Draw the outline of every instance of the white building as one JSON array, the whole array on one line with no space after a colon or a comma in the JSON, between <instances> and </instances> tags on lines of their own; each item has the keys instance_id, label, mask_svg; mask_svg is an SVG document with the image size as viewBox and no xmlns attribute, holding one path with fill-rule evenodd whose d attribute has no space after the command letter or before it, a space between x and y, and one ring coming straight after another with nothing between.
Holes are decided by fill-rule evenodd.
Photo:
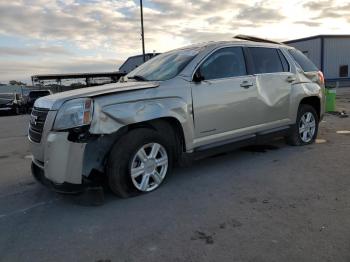
<instances>
[{"instance_id":1,"label":"white building","mask_svg":"<svg viewBox=\"0 0 350 262\"><path fill-rule=\"evenodd\" d=\"M338 82L340 86L350 85L350 76L349 72L350 60L350 35L319 35L306 38L298 39L284 42L286 44L292 46L298 49L311 59L320 70L324 73L326 81L328 85L334 85Z\"/></svg>"}]
</instances>

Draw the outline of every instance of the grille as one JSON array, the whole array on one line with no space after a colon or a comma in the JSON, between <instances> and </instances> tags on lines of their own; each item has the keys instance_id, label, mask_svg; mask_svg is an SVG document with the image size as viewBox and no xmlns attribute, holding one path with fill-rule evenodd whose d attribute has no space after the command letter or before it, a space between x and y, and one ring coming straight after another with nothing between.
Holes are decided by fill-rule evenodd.
<instances>
[{"instance_id":1,"label":"grille","mask_svg":"<svg viewBox=\"0 0 350 262\"><path fill-rule=\"evenodd\" d=\"M40 108L36 108L34 107L32 111L30 120L29 129L29 136L32 141L38 143L40 143L43 131L46 118L49 110L47 109Z\"/></svg>"}]
</instances>

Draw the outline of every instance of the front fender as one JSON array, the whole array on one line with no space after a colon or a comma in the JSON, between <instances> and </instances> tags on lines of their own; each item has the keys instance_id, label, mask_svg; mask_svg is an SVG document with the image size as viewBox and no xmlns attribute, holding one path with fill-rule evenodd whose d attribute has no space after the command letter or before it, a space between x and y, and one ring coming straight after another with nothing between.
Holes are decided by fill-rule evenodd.
<instances>
[{"instance_id":1,"label":"front fender","mask_svg":"<svg viewBox=\"0 0 350 262\"><path fill-rule=\"evenodd\" d=\"M174 118L179 121L183 129L184 136L187 149L191 149L191 141L193 141L193 130L192 111L191 106L186 103L183 99L176 97L164 97L166 98L161 98L119 103L108 105L101 107L97 104L95 106L94 120L90 129L90 133L95 134L111 134L117 131L122 127L137 123L168 117Z\"/></svg>"}]
</instances>

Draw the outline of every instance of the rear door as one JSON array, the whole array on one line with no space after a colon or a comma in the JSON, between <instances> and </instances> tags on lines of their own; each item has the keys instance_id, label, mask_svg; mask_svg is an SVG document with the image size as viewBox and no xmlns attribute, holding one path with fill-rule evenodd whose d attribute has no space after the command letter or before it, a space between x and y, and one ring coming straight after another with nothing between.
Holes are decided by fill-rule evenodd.
<instances>
[{"instance_id":1,"label":"rear door","mask_svg":"<svg viewBox=\"0 0 350 262\"><path fill-rule=\"evenodd\" d=\"M266 128L271 127L275 127L286 124L290 122L290 97L292 84L295 79L295 74L290 72L290 66L280 49L275 48L261 47L250 47L248 48L253 67L256 78L258 102L256 106L259 114L259 124L262 124Z\"/></svg>"},{"instance_id":2,"label":"rear door","mask_svg":"<svg viewBox=\"0 0 350 262\"><path fill-rule=\"evenodd\" d=\"M256 91L255 76L247 74L247 70L244 53L242 47L226 47L217 50L205 59L199 68L201 76L205 79L199 83L192 83L194 118L196 138L209 137L208 140L212 139L219 140L234 136L235 131L256 125L257 119L256 115L257 113L255 105L256 101ZM205 139L200 139L203 143Z\"/></svg>"}]
</instances>

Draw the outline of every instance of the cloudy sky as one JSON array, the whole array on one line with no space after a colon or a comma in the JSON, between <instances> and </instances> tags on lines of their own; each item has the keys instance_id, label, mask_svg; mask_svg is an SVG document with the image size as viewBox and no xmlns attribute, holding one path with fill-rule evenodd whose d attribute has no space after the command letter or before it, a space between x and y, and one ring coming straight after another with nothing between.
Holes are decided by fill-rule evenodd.
<instances>
[{"instance_id":1,"label":"cloudy sky","mask_svg":"<svg viewBox=\"0 0 350 262\"><path fill-rule=\"evenodd\" d=\"M139 1L125 0L0 0L0 82L6 82L13 79L30 82L30 75L34 74L76 72L115 71L127 56L141 53L139 10ZM248 34L282 41L319 34L350 34L350 0L328 0L324 1L304 0L166 0L144 0L146 51L151 52L155 50L159 52L194 43L212 40L227 40L239 33Z\"/></svg>"}]
</instances>

